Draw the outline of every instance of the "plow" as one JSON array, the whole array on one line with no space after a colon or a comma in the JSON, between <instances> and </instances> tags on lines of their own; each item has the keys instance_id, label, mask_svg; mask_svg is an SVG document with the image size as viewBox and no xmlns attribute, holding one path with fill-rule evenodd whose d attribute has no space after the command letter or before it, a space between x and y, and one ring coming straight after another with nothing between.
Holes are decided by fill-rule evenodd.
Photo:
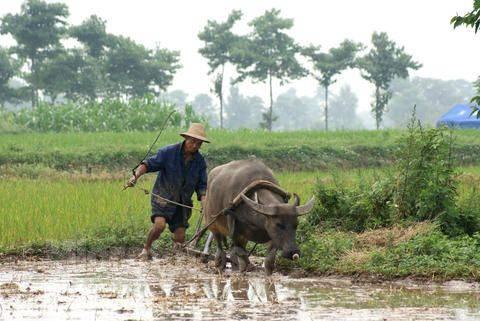
<instances>
[{"instance_id":1,"label":"plow","mask_svg":"<svg viewBox=\"0 0 480 321\"><path fill-rule=\"evenodd\" d=\"M203 238L211 225L214 224L217 219L221 215L226 215L228 220L234 220L233 213L238 206L243 202L246 195L253 195L254 199L258 199L255 191L261 188L267 189L280 195L287 203L292 195L279 186L267 180L255 180L247 186L236 196L232 200L227 207L216 213L209 222L204 222L205 214L203 210L195 207L179 203L168 199L142 188L140 188L146 195L150 194L161 203L170 203L174 205L180 206L199 212L200 216L195 227L195 233L192 238L184 243L181 248L182 251L189 255L202 258L202 261L214 260L214 256L210 252L210 246L213 239L213 233L209 232L203 248L200 246L202 238ZM256 246L256 244L249 253L250 257ZM229 257L227 254L227 262L231 262Z\"/></svg>"}]
</instances>

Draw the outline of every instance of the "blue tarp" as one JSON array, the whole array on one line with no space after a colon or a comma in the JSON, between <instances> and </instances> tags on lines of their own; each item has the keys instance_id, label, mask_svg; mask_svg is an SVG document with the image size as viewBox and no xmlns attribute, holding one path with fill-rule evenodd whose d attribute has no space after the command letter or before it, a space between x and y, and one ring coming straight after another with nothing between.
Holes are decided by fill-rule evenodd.
<instances>
[{"instance_id":1,"label":"blue tarp","mask_svg":"<svg viewBox=\"0 0 480 321\"><path fill-rule=\"evenodd\" d=\"M470 116L472 112L472 108L468 105L462 104L457 104L450 109L447 113L440 117L436 124L437 127L445 125L449 127L460 128L475 128L480 129L480 119L477 119L475 115Z\"/></svg>"}]
</instances>

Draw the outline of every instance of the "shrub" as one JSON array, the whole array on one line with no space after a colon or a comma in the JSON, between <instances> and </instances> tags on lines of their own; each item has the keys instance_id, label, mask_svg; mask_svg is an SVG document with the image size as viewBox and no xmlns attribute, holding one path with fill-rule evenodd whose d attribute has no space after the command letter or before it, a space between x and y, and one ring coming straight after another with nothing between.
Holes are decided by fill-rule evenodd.
<instances>
[{"instance_id":1,"label":"shrub","mask_svg":"<svg viewBox=\"0 0 480 321\"><path fill-rule=\"evenodd\" d=\"M400 147L397 154L397 183L394 194L394 201L397 207L399 217L412 219L416 221L421 221L435 218L446 213L454 211L457 185L452 157L453 134L445 128L435 129L424 129L416 119L414 114L408 126L408 134L400 140Z\"/></svg>"},{"instance_id":2,"label":"shrub","mask_svg":"<svg viewBox=\"0 0 480 321\"><path fill-rule=\"evenodd\" d=\"M391 226L394 222L404 222L434 220L438 221L443 232L452 236L466 233L471 235L480 230L480 201L476 193L472 192L469 198L458 199L457 190L458 183L452 155L453 135L446 128L432 129L424 129L419 122L415 120L415 113L408 127L407 135L401 139L397 157L396 169L392 176L375 180L362 180L359 186L351 188L341 186L331 187L323 187L321 182L317 182L315 192L318 202L314 210L307 217L308 224L329 228L336 228L358 232L368 229Z\"/></svg>"}]
</instances>

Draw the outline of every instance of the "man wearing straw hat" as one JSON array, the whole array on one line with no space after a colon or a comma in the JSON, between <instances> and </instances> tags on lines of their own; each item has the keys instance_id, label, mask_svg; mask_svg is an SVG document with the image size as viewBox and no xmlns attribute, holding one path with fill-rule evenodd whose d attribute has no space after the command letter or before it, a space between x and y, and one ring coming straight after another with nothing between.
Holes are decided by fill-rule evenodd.
<instances>
[{"instance_id":1,"label":"man wearing straw hat","mask_svg":"<svg viewBox=\"0 0 480 321\"><path fill-rule=\"evenodd\" d=\"M191 215L191 209L170 202L171 201L192 207L192 196L194 191L203 208L207 187L207 169L205 161L199 150L203 142L209 143L206 137L204 125L198 123L192 123L188 131L180 134L184 138L183 142L163 147L158 150L157 154L145 160L136 168L135 173L128 181L127 186L132 187L143 174L150 172L159 172L152 190L151 207L152 205L151 220L153 225L148 235L144 248L138 257L142 259L152 259L151 247L153 242L158 239L167 224L173 235L174 245L185 242L185 229L189 227L188 220Z\"/></svg>"}]
</instances>

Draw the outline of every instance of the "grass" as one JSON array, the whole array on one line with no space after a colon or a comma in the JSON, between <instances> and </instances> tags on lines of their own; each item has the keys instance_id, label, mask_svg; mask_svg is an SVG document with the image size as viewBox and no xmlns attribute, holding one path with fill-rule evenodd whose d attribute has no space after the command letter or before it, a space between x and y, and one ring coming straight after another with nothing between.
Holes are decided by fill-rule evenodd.
<instances>
[{"instance_id":1,"label":"grass","mask_svg":"<svg viewBox=\"0 0 480 321\"><path fill-rule=\"evenodd\" d=\"M96 179L90 179L83 175L75 176L68 176L52 177L37 179L12 177L4 179L0 187L0 252L13 250L34 244L44 244L49 242L80 241L86 238L98 237L100 232L104 238L110 233L126 228L131 232L138 231L141 236L140 245L150 226L150 207L149 197L137 188L122 191L124 180L105 177ZM314 177L311 173L290 174L282 172L279 176L282 186L299 194L302 199L309 198ZM155 175L146 175L138 185L150 190L153 182ZM197 219L194 215L190 225L194 226ZM195 200L195 207L199 207Z\"/></svg>"},{"instance_id":2,"label":"grass","mask_svg":"<svg viewBox=\"0 0 480 321\"><path fill-rule=\"evenodd\" d=\"M252 154L264 160L273 168L296 171L322 169L333 167L351 168L360 167L377 167L392 163L397 145L396 140L404 133L399 130L371 131L337 131L333 132L305 131L294 132L236 131L211 130L208 135L213 144L204 144L202 151L211 167L236 159L245 158ZM1 134L0 145L0 165L8 165L27 164L42 165L61 170L80 170L99 167L113 169L133 167L145 154L157 133L150 132L134 132L116 133L107 132L103 133L35 133ZM478 153L480 153L480 137L477 131L457 131L456 153L460 161L466 164L478 164ZM170 130L163 133L153 152L159 146L176 142L181 139L178 135L179 130Z\"/></svg>"},{"instance_id":3,"label":"grass","mask_svg":"<svg viewBox=\"0 0 480 321\"><path fill-rule=\"evenodd\" d=\"M439 231L438 226L432 223L418 223L410 226L397 226L387 229L378 229L362 233L344 232L331 230L316 234L311 231L303 234L308 235L301 244L302 256L299 263L302 268L308 271L321 274L368 275L377 281L383 279L391 279L410 276L432 280L463 279L480 281L480 233L472 237L466 236L450 238ZM288 268L293 266L291 262L283 260L280 264Z\"/></svg>"},{"instance_id":4,"label":"grass","mask_svg":"<svg viewBox=\"0 0 480 321\"><path fill-rule=\"evenodd\" d=\"M149 227L149 196L145 195L138 189L121 190L125 180L108 174L94 176L86 174L59 173L55 176L49 170L34 179L9 176L4 178L0 187L0 249L11 249L33 243L39 243L51 241L77 240L88 236L92 236L101 229L112 229L128 226L135 230L146 231ZM353 185L367 177L373 177L389 170L366 169L361 171L357 170L329 172L281 172L277 174L281 186L292 192L296 192L304 202L311 197L313 184L318 178L323 184L332 185L342 182ZM480 167L462 168L460 191L469 189L472 179L479 180ZM155 176L150 174L142 178L139 185L147 189L151 187Z\"/></svg>"},{"instance_id":5,"label":"grass","mask_svg":"<svg viewBox=\"0 0 480 321\"><path fill-rule=\"evenodd\" d=\"M140 248L150 227L149 216L149 198L138 189L121 190L124 180L105 176L94 178L90 176L66 174L35 179L13 177L5 178L0 188L0 253L19 254L23 253L64 255L74 253L108 253L113 247L130 248ZM409 276L440 279L462 278L480 281L480 235L449 238L441 233L434 223L420 223L412 225L401 225L358 233L329 230L320 232L303 225L298 234L302 255L299 265L306 271L318 274L331 273L351 275L364 274L388 279ZM318 179L326 184L335 184L339 179L356 185L367 175L381 175L380 171L369 170L360 174L358 170L333 173L320 172L299 172L295 173L281 172L277 174L281 185L288 190L299 194L304 201L311 196L314 181ZM473 176L478 180L479 167L463 168L460 187L467 189ZM170 234L165 232L156 246L158 251L164 251L170 241ZM150 188L155 175L143 177L140 187ZM298 266L279 258L279 264L283 269ZM189 238L192 234L198 215L194 214L190 222ZM257 255L264 254L264 246L259 246L256 251Z\"/></svg>"}]
</instances>

